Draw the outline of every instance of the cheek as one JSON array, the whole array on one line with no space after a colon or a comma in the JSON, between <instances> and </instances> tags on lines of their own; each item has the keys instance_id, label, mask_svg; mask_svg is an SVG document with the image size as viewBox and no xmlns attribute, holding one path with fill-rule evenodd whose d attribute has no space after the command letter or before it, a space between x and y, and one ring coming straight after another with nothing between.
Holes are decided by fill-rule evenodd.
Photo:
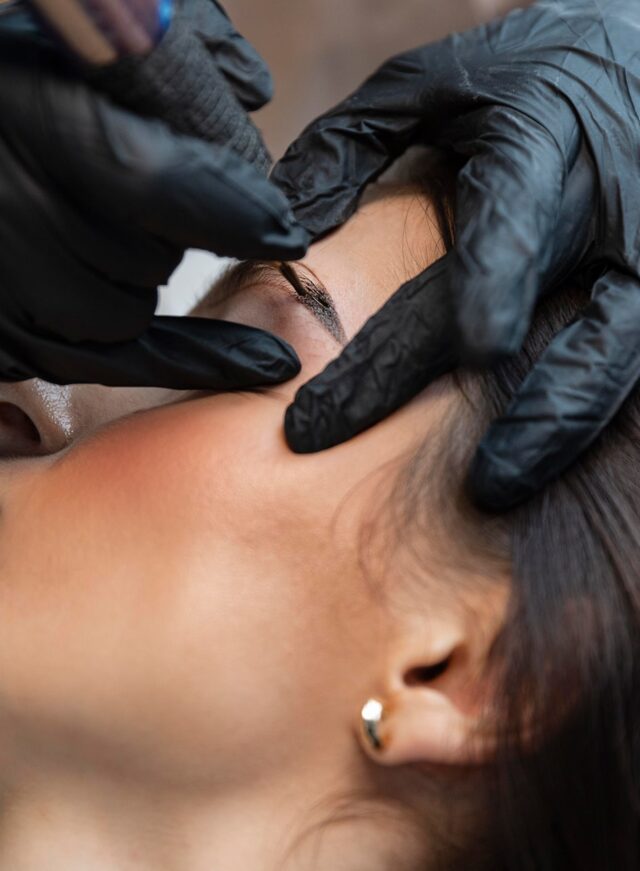
<instances>
[{"instance_id":1,"label":"cheek","mask_svg":"<svg viewBox=\"0 0 640 871\"><path fill-rule=\"evenodd\" d=\"M262 437L246 438L246 427L230 413L209 422L205 403L185 414L176 407L115 428L79 447L57 464L17 488L4 532L2 621L0 640L0 730L8 746L12 721L20 726L19 742L53 757L73 739L73 753L86 755L86 764L123 764L142 775L184 780L224 778L228 761L237 779L239 757L248 778L265 765L265 749L258 736L269 733L276 747L267 754L269 765L291 764L293 750L287 738L296 724L306 722L309 698L329 697L333 667L342 650L335 640L335 577L340 575L336 554L314 555L288 532L292 519L258 468L274 471L273 451L280 448Z\"/></svg>"}]
</instances>

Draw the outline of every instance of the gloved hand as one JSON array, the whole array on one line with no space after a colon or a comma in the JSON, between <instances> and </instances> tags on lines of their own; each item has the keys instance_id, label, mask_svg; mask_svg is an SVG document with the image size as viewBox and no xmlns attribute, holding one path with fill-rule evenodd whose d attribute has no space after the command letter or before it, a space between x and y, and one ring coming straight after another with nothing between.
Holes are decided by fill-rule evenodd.
<instances>
[{"instance_id":1,"label":"gloved hand","mask_svg":"<svg viewBox=\"0 0 640 871\"><path fill-rule=\"evenodd\" d=\"M270 95L270 75L254 51L234 30L218 5L208 0L183 0L167 35L169 45L182 44L185 31L198 36L199 50L209 57L197 101L210 142L184 134L192 125L188 113L167 123L120 108L79 78L77 70L44 40L13 24L0 28L0 380L21 380L36 376L59 383L96 382L111 385L152 385L179 388L227 389L282 381L296 374L300 366L294 351L279 338L249 327L195 318L154 317L158 285L165 283L189 246L237 257L297 258L305 251L307 236L294 220L285 196L263 176L268 154L244 110L264 104ZM193 108L192 93L184 91L185 106ZM159 63L155 53L148 58L150 71ZM166 51L164 38L155 51ZM176 74L173 82L190 83Z\"/></svg>"},{"instance_id":2,"label":"gloved hand","mask_svg":"<svg viewBox=\"0 0 640 871\"><path fill-rule=\"evenodd\" d=\"M470 481L477 500L486 507L505 508L520 502L569 465L604 429L640 376L640 2L631 0L546 0L495 23L398 56L387 63L347 100L308 127L289 150L272 175L290 196L297 217L316 238L349 218L363 189L412 143L441 146L468 158L459 176L457 195L457 246L447 259L406 285L368 323L335 364L300 390L286 417L287 439L295 451L314 451L339 443L391 413L456 361L426 316L435 292L452 302L463 360L486 363L520 348L542 288L563 278L571 266L594 280L592 301L579 320L555 339L524 383L506 416L492 425L475 458Z\"/></svg>"}]
</instances>

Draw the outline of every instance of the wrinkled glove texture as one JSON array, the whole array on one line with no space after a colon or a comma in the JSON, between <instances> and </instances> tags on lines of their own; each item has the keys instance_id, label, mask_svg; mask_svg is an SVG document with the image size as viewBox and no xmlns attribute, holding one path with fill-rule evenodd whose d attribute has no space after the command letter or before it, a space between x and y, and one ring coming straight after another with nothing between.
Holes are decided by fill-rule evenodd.
<instances>
[{"instance_id":1,"label":"wrinkled glove texture","mask_svg":"<svg viewBox=\"0 0 640 871\"><path fill-rule=\"evenodd\" d=\"M0 379L14 381L38 376L53 382L225 389L280 382L300 371L296 353L281 339L250 327L204 319L154 316L158 285L164 285L188 248L195 247L234 257L298 258L306 248L306 234L295 222L285 196L263 175L269 159L261 138L245 112L266 103L272 91L268 71L253 49L236 33L222 9L211 0L180 0L170 28L152 54L143 60L118 62L110 79L104 71L88 84L68 58L6 16L6 28L0 18ZM122 95L122 79L139 87L129 93L129 109L99 93L98 87ZM162 112L168 119L149 117ZM178 53L187 46L191 55Z\"/></svg>"},{"instance_id":2,"label":"wrinkled glove texture","mask_svg":"<svg viewBox=\"0 0 640 871\"><path fill-rule=\"evenodd\" d=\"M316 451L338 443L382 419L458 362L488 364L521 348L537 298L573 272L591 283L592 300L579 319L554 340L527 378L506 414L492 425L476 455L469 479L475 499L485 508L504 509L521 502L570 465L607 425L640 377L640 4L635 0L546 0L491 24L397 56L385 64L350 97L306 128L274 170L274 177L291 199L297 218L317 238L346 220L355 211L361 191L411 145L432 145L455 153L465 162L457 179L456 246L445 259L402 287L325 372L301 388L286 417L287 440L296 451Z\"/></svg>"}]
</instances>

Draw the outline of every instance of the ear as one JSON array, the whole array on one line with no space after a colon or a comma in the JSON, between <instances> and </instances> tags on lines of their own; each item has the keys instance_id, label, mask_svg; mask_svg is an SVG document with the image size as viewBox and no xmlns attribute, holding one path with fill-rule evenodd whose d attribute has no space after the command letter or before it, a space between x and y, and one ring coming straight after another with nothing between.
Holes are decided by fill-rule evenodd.
<instances>
[{"instance_id":1,"label":"ear","mask_svg":"<svg viewBox=\"0 0 640 871\"><path fill-rule=\"evenodd\" d=\"M395 639L390 641L384 667L386 671L378 685L380 689L363 709L360 726L362 743L369 756L380 764L392 766L407 764L462 766L477 765L491 760L495 751L495 736L489 727L494 687L488 666L490 649L504 618L507 596L507 585L483 585L485 594L477 607L459 607L454 610L430 610L429 617L415 616L401 621Z\"/></svg>"}]
</instances>

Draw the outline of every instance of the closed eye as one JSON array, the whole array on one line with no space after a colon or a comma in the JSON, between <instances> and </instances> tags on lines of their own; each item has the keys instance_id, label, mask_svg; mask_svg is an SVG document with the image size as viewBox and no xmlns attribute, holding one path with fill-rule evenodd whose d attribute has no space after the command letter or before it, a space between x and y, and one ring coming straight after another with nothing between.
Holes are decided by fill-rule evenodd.
<instances>
[{"instance_id":1,"label":"closed eye","mask_svg":"<svg viewBox=\"0 0 640 871\"><path fill-rule=\"evenodd\" d=\"M329 334L342 346L347 343L347 337L333 300L327 289L309 268L300 263L294 265L267 261L246 261L231 266L210 288L204 299L190 314L197 316L210 315L212 309L230 299L236 294L249 287L262 283L286 291L308 310Z\"/></svg>"}]
</instances>

